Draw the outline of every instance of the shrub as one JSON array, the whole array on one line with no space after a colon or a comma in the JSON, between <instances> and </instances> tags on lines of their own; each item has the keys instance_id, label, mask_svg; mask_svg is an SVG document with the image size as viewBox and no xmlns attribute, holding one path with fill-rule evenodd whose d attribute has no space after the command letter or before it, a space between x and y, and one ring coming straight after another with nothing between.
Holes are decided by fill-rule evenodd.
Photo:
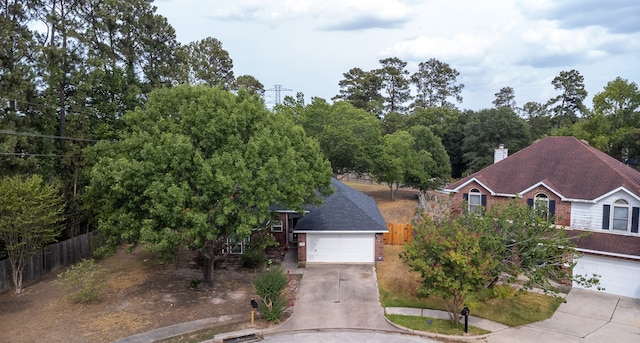
<instances>
[{"instance_id":1,"label":"shrub","mask_svg":"<svg viewBox=\"0 0 640 343\"><path fill-rule=\"evenodd\" d=\"M266 270L261 273L254 282L256 293L261 298L260 306L260 310L264 319L273 322L278 322L287 304L284 298L284 292L288 282L288 277L283 272L282 268L274 268L276 269Z\"/></svg>"},{"instance_id":2,"label":"shrub","mask_svg":"<svg viewBox=\"0 0 640 343\"><path fill-rule=\"evenodd\" d=\"M106 271L97 265L93 259L84 259L69 268L63 273L58 274L55 284L62 287L69 301L73 303L94 303L100 301L101 293L105 287L105 277Z\"/></svg>"},{"instance_id":3,"label":"shrub","mask_svg":"<svg viewBox=\"0 0 640 343\"><path fill-rule=\"evenodd\" d=\"M266 253L258 248L251 248L244 253L241 257L242 265L248 268L255 268L259 267L263 264L266 259Z\"/></svg>"}]
</instances>

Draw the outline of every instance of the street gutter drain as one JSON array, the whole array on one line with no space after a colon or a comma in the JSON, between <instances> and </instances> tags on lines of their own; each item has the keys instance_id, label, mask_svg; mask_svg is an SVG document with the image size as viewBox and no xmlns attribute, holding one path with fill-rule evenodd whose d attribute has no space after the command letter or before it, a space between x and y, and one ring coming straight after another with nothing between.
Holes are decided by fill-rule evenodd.
<instances>
[{"instance_id":1,"label":"street gutter drain","mask_svg":"<svg viewBox=\"0 0 640 343\"><path fill-rule=\"evenodd\" d=\"M231 338L223 339L223 343L235 343L250 342L254 342L262 340L260 337L256 336L256 334L250 334L248 335L247 335L236 337Z\"/></svg>"}]
</instances>

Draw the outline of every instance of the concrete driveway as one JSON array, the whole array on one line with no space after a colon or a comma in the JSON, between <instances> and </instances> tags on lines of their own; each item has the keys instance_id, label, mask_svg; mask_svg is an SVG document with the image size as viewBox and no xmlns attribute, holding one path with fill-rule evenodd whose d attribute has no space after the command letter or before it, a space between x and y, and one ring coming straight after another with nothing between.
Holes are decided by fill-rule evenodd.
<instances>
[{"instance_id":1,"label":"concrete driveway","mask_svg":"<svg viewBox=\"0 0 640 343\"><path fill-rule=\"evenodd\" d=\"M520 327L497 332L489 336L486 341L491 343L514 342L534 343L549 342L640 342L640 299L634 299L574 288L566 297L566 303L563 303L550 319Z\"/></svg>"},{"instance_id":2,"label":"concrete driveway","mask_svg":"<svg viewBox=\"0 0 640 343\"><path fill-rule=\"evenodd\" d=\"M273 331L275 332L320 329L360 329L399 332L398 329L386 322L383 309L380 304L374 264L308 264L305 269L298 293L298 298L294 306L294 313L290 318Z\"/></svg>"}]
</instances>

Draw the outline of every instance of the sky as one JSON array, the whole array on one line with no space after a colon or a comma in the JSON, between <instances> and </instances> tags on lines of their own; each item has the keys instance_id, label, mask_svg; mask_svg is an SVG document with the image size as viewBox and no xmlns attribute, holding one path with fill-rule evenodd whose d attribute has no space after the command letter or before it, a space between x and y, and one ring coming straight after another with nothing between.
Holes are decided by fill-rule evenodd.
<instances>
[{"instance_id":1,"label":"sky","mask_svg":"<svg viewBox=\"0 0 640 343\"><path fill-rule=\"evenodd\" d=\"M281 97L302 92L308 102L312 96L330 101L340 90L338 83L351 68L360 68L367 71L379 68L381 59L396 56L407 63L407 70L412 74L418 70L418 64L434 58L459 71L458 82L464 84L460 109L478 110L493 107L494 94L504 87L513 87L518 107L530 101L545 103L560 93L552 87L551 81L563 71L577 70L583 76L588 94L585 104L591 108L593 97L618 76L634 83L640 82L640 1L628 0L391 0L156 0L157 12L166 17L175 30L178 40L183 44L209 37L217 38L233 60L235 76L252 75L265 86L267 104L275 102L275 85L282 85Z\"/></svg>"}]
</instances>

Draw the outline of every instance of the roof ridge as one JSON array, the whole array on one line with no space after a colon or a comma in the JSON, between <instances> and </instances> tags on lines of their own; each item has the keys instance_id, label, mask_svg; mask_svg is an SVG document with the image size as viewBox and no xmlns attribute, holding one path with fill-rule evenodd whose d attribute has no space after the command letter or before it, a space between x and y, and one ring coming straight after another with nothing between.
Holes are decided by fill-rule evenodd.
<instances>
[{"instance_id":1,"label":"roof ridge","mask_svg":"<svg viewBox=\"0 0 640 343\"><path fill-rule=\"evenodd\" d=\"M637 171L628 165L622 162L602 151L590 145L587 141L579 140L581 144L583 144L589 153L593 154L596 158L604 163L615 173L626 181L632 184L638 184L639 180L635 180L631 178L629 174L622 171ZM613 163L619 164L617 166L611 165ZM570 136L572 137L577 139L577 137ZM627 167L631 170L626 170Z\"/></svg>"}]
</instances>

